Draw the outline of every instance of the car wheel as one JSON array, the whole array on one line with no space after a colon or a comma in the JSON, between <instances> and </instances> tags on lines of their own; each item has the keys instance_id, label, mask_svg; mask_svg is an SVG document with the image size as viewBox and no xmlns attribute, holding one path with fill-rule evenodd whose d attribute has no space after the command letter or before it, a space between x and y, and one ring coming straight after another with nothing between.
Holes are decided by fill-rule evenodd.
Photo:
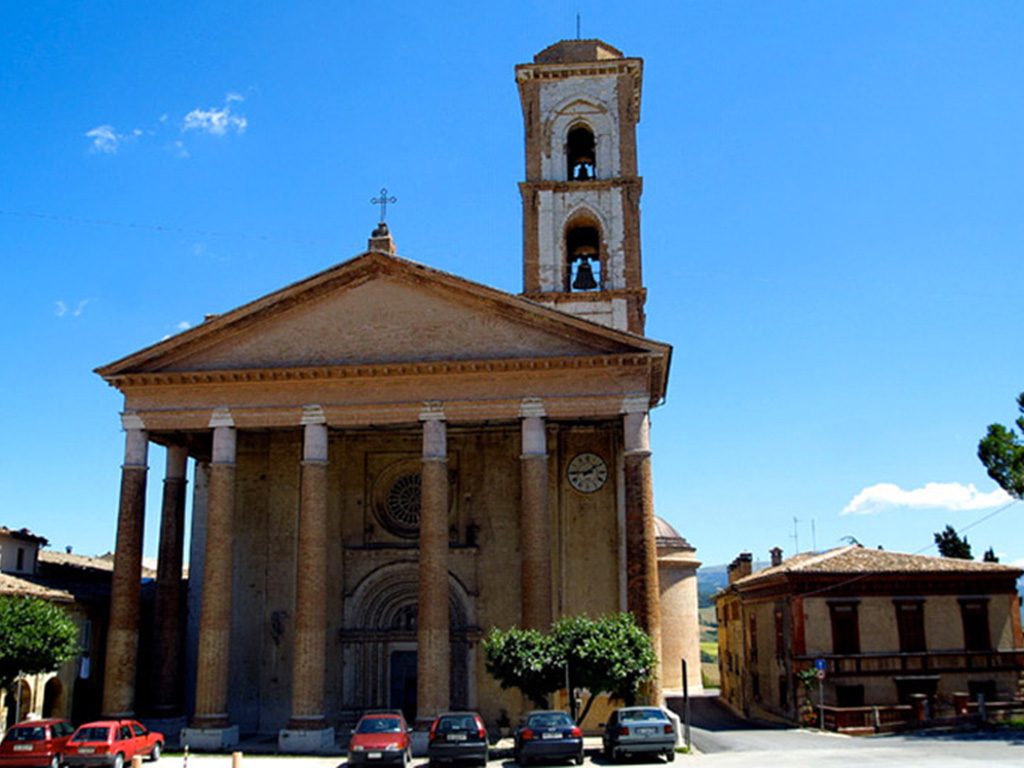
<instances>
[{"instance_id":1,"label":"car wheel","mask_svg":"<svg viewBox=\"0 0 1024 768\"><path fill-rule=\"evenodd\" d=\"M666 758L667 762L673 762L675 759L676 754L674 750L670 750L670 751L666 753Z\"/></svg>"},{"instance_id":2,"label":"car wheel","mask_svg":"<svg viewBox=\"0 0 1024 768\"><path fill-rule=\"evenodd\" d=\"M154 746L150 754L150 761L154 762L158 761L161 755L162 751L162 744L158 741Z\"/></svg>"},{"instance_id":3,"label":"car wheel","mask_svg":"<svg viewBox=\"0 0 1024 768\"><path fill-rule=\"evenodd\" d=\"M582 765L584 761L584 755L582 751L574 759L575 764L578 766Z\"/></svg>"},{"instance_id":4,"label":"car wheel","mask_svg":"<svg viewBox=\"0 0 1024 768\"><path fill-rule=\"evenodd\" d=\"M118 753L115 757L113 762L111 768L124 768L124 756L122 753Z\"/></svg>"},{"instance_id":5,"label":"car wheel","mask_svg":"<svg viewBox=\"0 0 1024 768\"><path fill-rule=\"evenodd\" d=\"M54 755L51 759L49 763L49 768L60 768L61 764L60 759L58 755Z\"/></svg>"}]
</instances>

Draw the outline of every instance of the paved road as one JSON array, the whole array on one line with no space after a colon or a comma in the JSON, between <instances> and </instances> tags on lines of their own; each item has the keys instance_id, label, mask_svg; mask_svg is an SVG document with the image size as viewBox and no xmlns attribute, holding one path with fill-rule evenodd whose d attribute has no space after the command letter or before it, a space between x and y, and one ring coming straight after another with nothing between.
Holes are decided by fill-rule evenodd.
<instances>
[{"instance_id":1,"label":"paved road","mask_svg":"<svg viewBox=\"0 0 1024 768\"><path fill-rule=\"evenodd\" d=\"M851 737L746 721L736 717L715 698L709 697L694 697L691 703L692 740L699 753L682 763L711 768L723 768L777 765L781 768L827 768L834 766L869 768L880 766L951 768L983 764L994 767L1024 766L1024 733L960 733Z\"/></svg>"}]
</instances>

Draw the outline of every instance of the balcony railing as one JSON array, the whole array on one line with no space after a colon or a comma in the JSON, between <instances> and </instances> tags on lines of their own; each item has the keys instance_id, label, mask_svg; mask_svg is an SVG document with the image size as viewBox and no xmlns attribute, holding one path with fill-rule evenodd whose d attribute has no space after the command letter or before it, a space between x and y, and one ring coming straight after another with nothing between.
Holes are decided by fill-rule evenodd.
<instances>
[{"instance_id":1,"label":"balcony railing","mask_svg":"<svg viewBox=\"0 0 1024 768\"><path fill-rule=\"evenodd\" d=\"M1024 650L991 650L987 651L935 651L912 653L869 653L842 655L825 654L798 656L796 661L813 665L815 659L824 658L826 665L826 673L829 678L849 676L966 672L1024 671Z\"/></svg>"}]
</instances>

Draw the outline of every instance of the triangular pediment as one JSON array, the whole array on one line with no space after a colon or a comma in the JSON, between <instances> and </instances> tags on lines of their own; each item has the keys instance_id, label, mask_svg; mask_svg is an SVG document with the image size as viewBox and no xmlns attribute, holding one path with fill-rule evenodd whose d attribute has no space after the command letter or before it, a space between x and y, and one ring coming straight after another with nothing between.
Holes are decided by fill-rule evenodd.
<instances>
[{"instance_id":1,"label":"triangular pediment","mask_svg":"<svg viewBox=\"0 0 1024 768\"><path fill-rule=\"evenodd\" d=\"M635 352L665 352L665 345L590 323L518 297L389 255L370 252L213 319L197 327L98 370L102 376L142 373L334 366L414 362L586 356Z\"/></svg>"}]
</instances>

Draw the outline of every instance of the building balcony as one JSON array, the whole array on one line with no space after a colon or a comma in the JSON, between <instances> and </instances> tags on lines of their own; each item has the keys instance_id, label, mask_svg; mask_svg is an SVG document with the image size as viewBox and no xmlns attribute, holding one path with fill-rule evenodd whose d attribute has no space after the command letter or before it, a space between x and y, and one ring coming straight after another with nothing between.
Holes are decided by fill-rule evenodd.
<instances>
[{"instance_id":1,"label":"building balcony","mask_svg":"<svg viewBox=\"0 0 1024 768\"><path fill-rule=\"evenodd\" d=\"M986 651L945 650L911 653L894 652L882 653L803 655L794 659L812 667L816 659L823 658L826 664L826 674L829 679L858 676L880 676L975 672L1024 671L1024 650L992 650Z\"/></svg>"}]
</instances>

